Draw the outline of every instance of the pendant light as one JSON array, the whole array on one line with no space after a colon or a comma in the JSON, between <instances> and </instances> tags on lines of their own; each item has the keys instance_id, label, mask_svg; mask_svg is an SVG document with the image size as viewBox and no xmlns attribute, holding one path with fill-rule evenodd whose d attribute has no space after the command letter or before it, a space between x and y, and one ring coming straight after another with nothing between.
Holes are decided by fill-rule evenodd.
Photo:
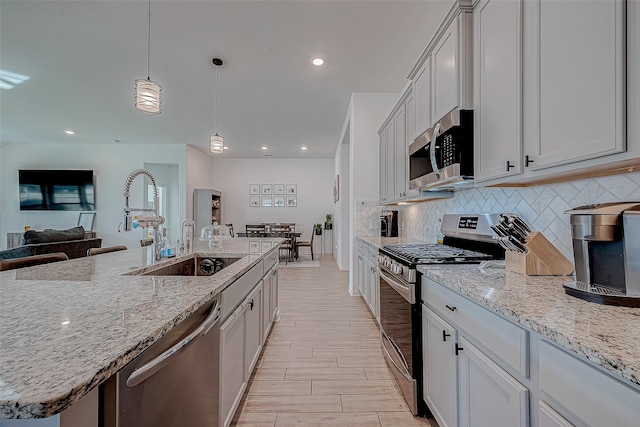
<instances>
[{"instance_id":1,"label":"pendant light","mask_svg":"<svg viewBox=\"0 0 640 427\"><path fill-rule=\"evenodd\" d=\"M135 81L135 93L134 91L135 108L149 114L160 114L162 111L162 104L161 93L162 89L160 84L151 80L149 76L150 52L150 31L151 19L150 6L151 0L148 1L148 37L147 72L148 76L147 79L139 79Z\"/></svg>"},{"instance_id":2,"label":"pendant light","mask_svg":"<svg viewBox=\"0 0 640 427\"><path fill-rule=\"evenodd\" d=\"M219 58L213 58L212 62L216 67L216 82L215 105L215 127L216 131L215 135L210 137L210 152L216 154L220 154L224 152L224 141L223 137L218 134L218 119L219 115L218 104L219 80L219 68L223 65L223 61Z\"/></svg>"}]
</instances>

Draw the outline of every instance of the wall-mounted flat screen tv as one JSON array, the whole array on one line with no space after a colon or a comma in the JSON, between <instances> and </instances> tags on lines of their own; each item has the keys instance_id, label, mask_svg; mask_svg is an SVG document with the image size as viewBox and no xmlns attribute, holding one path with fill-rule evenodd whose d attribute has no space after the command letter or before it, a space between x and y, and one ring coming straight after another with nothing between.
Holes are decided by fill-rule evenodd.
<instances>
[{"instance_id":1,"label":"wall-mounted flat screen tv","mask_svg":"<svg viewBox=\"0 0 640 427\"><path fill-rule=\"evenodd\" d=\"M94 182L94 175L92 170L19 170L19 192L20 210L51 210L74 211L95 211Z\"/></svg>"}]
</instances>

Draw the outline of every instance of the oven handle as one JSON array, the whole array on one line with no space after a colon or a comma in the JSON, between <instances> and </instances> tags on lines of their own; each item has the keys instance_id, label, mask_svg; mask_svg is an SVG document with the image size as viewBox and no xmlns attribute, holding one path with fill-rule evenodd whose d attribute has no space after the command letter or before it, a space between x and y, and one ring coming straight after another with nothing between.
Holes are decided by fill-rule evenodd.
<instances>
[{"instance_id":1,"label":"oven handle","mask_svg":"<svg viewBox=\"0 0 640 427\"><path fill-rule=\"evenodd\" d=\"M383 280L404 298L407 302L411 304L415 304L415 284L409 284L405 285L395 280L386 274L380 268L379 274L381 279Z\"/></svg>"},{"instance_id":2,"label":"oven handle","mask_svg":"<svg viewBox=\"0 0 640 427\"><path fill-rule=\"evenodd\" d=\"M405 377L408 381L414 380L408 372L406 368L400 368L397 364L393 359L383 342L382 347L383 351L385 352L386 360L390 361L394 366L399 373ZM394 343L390 339L382 330L381 333L381 339L386 340L392 344L392 346L396 347Z\"/></svg>"}]
</instances>

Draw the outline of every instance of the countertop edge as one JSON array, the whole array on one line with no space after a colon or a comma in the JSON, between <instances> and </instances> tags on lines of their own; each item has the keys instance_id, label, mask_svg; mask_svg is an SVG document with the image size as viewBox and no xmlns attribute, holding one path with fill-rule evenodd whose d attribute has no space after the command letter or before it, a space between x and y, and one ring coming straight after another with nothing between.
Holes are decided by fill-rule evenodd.
<instances>
[{"instance_id":1,"label":"countertop edge","mask_svg":"<svg viewBox=\"0 0 640 427\"><path fill-rule=\"evenodd\" d=\"M468 291L462 286L458 286L443 279L441 273L423 266L418 269L429 278L501 316L538 334L559 346L576 354L599 366L606 371L623 378L636 386L640 386L640 379L637 371L633 368L626 365L620 360L603 354L599 351L583 344L578 340L569 337L559 331L507 306L495 302Z\"/></svg>"}]
</instances>

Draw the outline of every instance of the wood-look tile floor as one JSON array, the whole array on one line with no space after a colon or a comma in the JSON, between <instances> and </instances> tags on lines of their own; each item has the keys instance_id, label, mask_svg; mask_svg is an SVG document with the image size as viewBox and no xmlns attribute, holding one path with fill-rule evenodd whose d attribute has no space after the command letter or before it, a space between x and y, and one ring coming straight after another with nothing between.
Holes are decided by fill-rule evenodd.
<instances>
[{"instance_id":1,"label":"wood-look tile floor","mask_svg":"<svg viewBox=\"0 0 640 427\"><path fill-rule=\"evenodd\" d=\"M279 297L280 319L274 326L250 383L232 424L236 426L357 426L438 427L434 420L413 417L388 369L380 348L378 327L361 298L350 296L348 292L348 271L340 271L331 255L319 256L320 268L283 268L279 270Z\"/></svg>"}]
</instances>

